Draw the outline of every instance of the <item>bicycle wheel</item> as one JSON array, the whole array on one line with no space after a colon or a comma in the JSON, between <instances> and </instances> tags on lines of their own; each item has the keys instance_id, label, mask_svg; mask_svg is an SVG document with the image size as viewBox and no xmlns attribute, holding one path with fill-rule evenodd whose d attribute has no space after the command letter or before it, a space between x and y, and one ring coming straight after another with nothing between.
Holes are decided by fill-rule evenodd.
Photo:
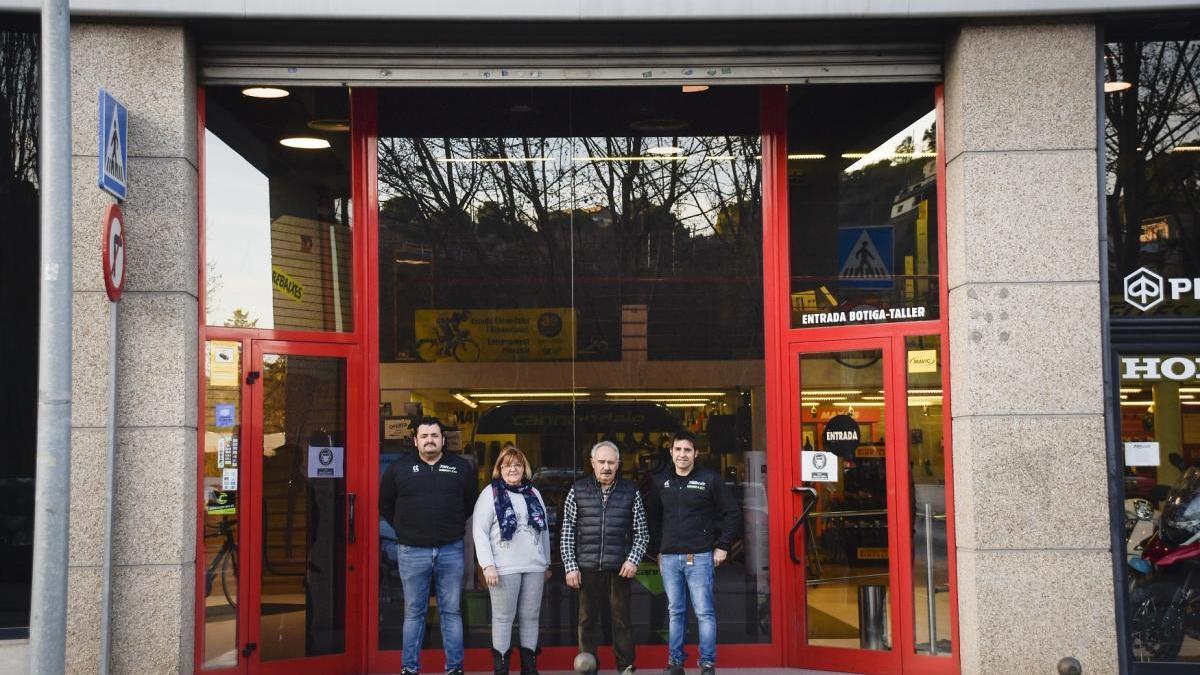
<instances>
[{"instance_id":1,"label":"bicycle wheel","mask_svg":"<svg viewBox=\"0 0 1200 675\"><path fill-rule=\"evenodd\" d=\"M236 597L237 563L236 548L232 548L224 557L221 567L221 580L223 593L229 605L236 609L237 605ZM232 576L235 584L234 592L231 593L228 576Z\"/></svg>"},{"instance_id":2,"label":"bicycle wheel","mask_svg":"<svg viewBox=\"0 0 1200 675\"><path fill-rule=\"evenodd\" d=\"M422 339L417 342L417 353L420 360L427 362L433 362L437 360L439 350L437 341L430 339Z\"/></svg>"},{"instance_id":3,"label":"bicycle wheel","mask_svg":"<svg viewBox=\"0 0 1200 675\"><path fill-rule=\"evenodd\" d=\"M453 355L456 361L463 362L475 362L479 360L480 354L480 349L477 343L473 340L468 339L455 346L453 350Z\"/></svg>"}]
</instances>

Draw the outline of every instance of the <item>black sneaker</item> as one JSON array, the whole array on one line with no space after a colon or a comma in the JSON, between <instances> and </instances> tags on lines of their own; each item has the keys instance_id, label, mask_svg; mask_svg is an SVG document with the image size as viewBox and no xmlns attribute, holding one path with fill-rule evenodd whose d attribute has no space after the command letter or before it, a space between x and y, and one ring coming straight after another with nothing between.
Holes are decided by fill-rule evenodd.
<instances>
[{"instance_id":1,"label":"black sneaker","mask_svg":"<svg viewBox=\"0 0 1200 675\"><path fill-rule=\"evenodd\" d=\"M420 671L418 670L406 668L402 668L401 675L419 675Z\"/></svg>"},{"instance_id":2,"label":"black sneaker","mask_svg":"<svg viewBox=\"0 0 1200 675\"><path fill-rule=\"evenodd\" d=\"M715 665L711 663L703 663L703 662L699 664L700 671L700 675L715 675Z\"/></svg>"},{"instance_id":3,"label":"black sneaker","mask_svg":"<svg viewBox=\"0 0 1200 675\"><path fill-rule=\"evenodd\" d=\"M464 670L461 668L457 668L455 669L451 669L446 671L445 675L464 675Z\"/></svg>"},{"instance_id":4,"label":"black sneaker","mask_svg":"<svg viewBox=\"0 0 1200 675\"><path fill-rule=\"evenodd\" d=\"M685 675L685 670L682 664L677 664L669 663L663 672L663 675Z\"/></svg>"}]
</instances>

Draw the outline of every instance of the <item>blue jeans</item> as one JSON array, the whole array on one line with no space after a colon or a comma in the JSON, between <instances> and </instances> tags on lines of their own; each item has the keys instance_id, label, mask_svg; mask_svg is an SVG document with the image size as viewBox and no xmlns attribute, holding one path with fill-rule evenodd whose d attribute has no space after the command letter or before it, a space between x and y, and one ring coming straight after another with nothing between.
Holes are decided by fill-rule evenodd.
<instances>
[{"instance_id":1,"label":"blue jeans","mask_svg":"<svg viewBox=\"0 0 1200 675\"><path fill-rule=\"evenodd\" d=\"M405 605L402 666L406 670L419 671L431 582L435 584L442 639L446 657L446 671L462 668L464 655L461 599L464 569L464 546L462 540L436 547L398 546L398 567L403 586Z\"/></svg>"},{"instance_id":2,"label":"blue jeans","mask_svg":"<svg viewBox=\"0 0 1200 675\"><path fill-rule=\"evenodd\" d=\"M683 665L686 659L685 644L687 625L687 606L689 598L698 622L699 632L699 663L715 665L717 629L713 597L714 568L712 551L691 554L659 554L660 572L668 599L669 629L669 663ZM688 566L687 561L689 555L693 556L694 563Z\"/></svg>"}]
</instances>

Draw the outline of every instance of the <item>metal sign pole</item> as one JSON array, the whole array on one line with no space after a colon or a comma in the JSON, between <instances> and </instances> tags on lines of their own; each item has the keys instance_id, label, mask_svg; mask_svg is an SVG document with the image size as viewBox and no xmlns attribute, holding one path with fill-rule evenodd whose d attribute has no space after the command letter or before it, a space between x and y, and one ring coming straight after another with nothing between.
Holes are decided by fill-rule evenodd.
<instances>
[{"instance_id":1,"label":"metal sign pole","mask_svg":"<svg viewBox=\"0 0 1200 675\"><path fill-rule=\"evenodd\" d=\"M101 578L102 589L100 623L99 675L108 675L110 665L111 623L110 619L111 605L113 538L115 503L115 464L118 338L119 334L118 312L119 302L109 302L108 388L107 395L108 412L106 442L106 462L107 480L104 543Z\"/></svg>"},{"instance_id":2,"label":"metal sign pole","mask_svg":"<svg viewBox=\"0 0 1200 675\"><path fill-rule=\"evenodd\" d=\"M70 65L70 21L68 0L44 0L41 18L41 82L40 183L41 245L36 478L32 592L30 622L30 672L36 675L57 675L65 671L68 541L70 490L70 447L72 360L72 215Z\"/></svg>"}]
</instances>

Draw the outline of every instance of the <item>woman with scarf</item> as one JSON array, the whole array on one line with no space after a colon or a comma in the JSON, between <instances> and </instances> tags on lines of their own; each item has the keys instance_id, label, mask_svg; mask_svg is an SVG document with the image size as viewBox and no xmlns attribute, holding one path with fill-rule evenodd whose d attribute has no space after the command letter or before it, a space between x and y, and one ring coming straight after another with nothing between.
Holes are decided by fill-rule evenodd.
<instances>
[{"instance_id":1,"label":"woman with scarf","mask_svg":"<svg viewBox=\"0 0 1200 675\"><path fill-rule=\"evenodd\" d=\"M537 675L536 657L538 653L539 614L544 583L549 578L550 542L545 503L530 481L532 473L525 455L512 444L506 444L498 455L492 474L490 488L482 491L473 510L472 525L476 554L491 596L492 614L492 646L495 675L509 673L513 619L519 621L520 633L519 649L522 675Z\"/></svg>"}]
</instances>

